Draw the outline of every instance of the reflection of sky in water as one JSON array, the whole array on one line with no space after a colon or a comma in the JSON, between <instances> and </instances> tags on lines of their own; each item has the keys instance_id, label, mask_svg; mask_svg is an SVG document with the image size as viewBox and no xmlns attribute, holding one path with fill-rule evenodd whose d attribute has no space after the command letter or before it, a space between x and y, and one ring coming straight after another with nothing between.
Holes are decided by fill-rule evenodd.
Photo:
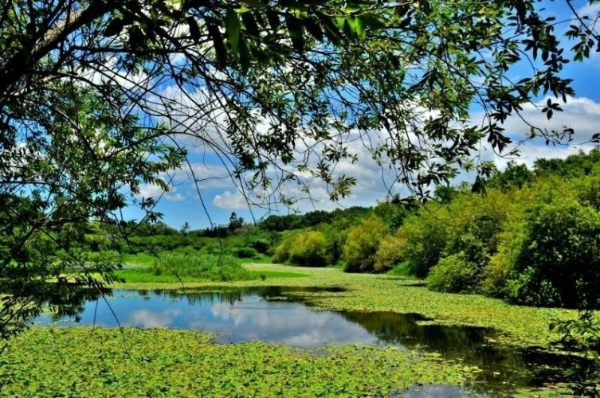
<instances>
[{"instance_id":1,"label":"reflection of sky in water","mask_svg":"<svg viewBox=\"0 0 600 398\"><path fill-rule=\"evenodd\" d=\"M280 343L303 347L311 347L322 344L347 344L351 343L374 344L378 342L378 338L356 323L350 322L341 315L330 311L316 311L299 302L283 301L268 301L255 293L244 296L237 300L228 299L223 301L216 295L205 293L190 300L184 295L176 296L150 292L144 297L132 291L114 291L114 296L98 302L85 302L80 324L87 325L110 326L118 325L144 328L163 327L178 329L192 329L213 332L218 334L217 342L233 342L257 340ZM40 323L51 322L48 316L36 319ZM70 324L73 320L61 320L56 324Z\"/></svg>"}]
</instances>

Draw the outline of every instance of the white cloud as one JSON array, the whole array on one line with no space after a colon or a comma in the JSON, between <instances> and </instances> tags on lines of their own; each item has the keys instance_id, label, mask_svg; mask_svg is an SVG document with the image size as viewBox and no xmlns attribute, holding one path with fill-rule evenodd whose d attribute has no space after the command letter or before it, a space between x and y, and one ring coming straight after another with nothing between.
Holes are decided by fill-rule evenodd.
<instances>
[{"instance_id":1,"label":"white cloud","mask_svg":"<svg viewBox=\"0 0 600 398\"><path fill-rule=\"evenodd\" d=\"M166 200L175 202L184 200L185 196L177 191L177 187L173 187L170 192L166 192L160 187L156 185L152 184L141 184L138 195L134 195L139 199L144 198L156 198L154 199L163 198Z\"/></svg>"},{"instance_id":2,"label":"white cloud","mask_svg":"<svg viewBox=\"0 0 600 398\"><path fill-rule=\"evenodd\" d=\"M498 157L491 151L487 142L483 141L483 146L487 151L482 154L482 158L495 161L500 168L504 167L508 161L513 160L531 167L537 158L563 158L577 153L581 150L588 151L597 144L590 143L591 135L600 132L598 121L600 117L600 104L591 99L582 97L578 98L569 97L566 104L561 104L562 112L555 112L553 117L549 121L545 114L540 111L545 105L545 99L534 105L528 104L524 106L521 115L528 123L541 129L549 131L554 130L561 131L567 126L575 131L572 142L566 142L556 145L552 144L546 145L544 139L540 137L528 140L531 130L530 126L517 116L510 117L503 125L506 134L514 139L515 143L510 149L515 148L519 149L520 153L518 157ZM520 140L525 140L521 145L517 145Z\"/></svg>"},{"instance_id":3,"label":"white cloud","mask_svg":"<svg viewBox=\"0 0 600 398\"><path fill-rule=\"evenodd\" d=\"M140 310L132 312L128 317L127 322L128 325L145 328L167 327L183 312L178 309L167 309L158 313L147 310Z\"/></svg>"},{"instance_id":4,"label":"white cloud","mask_svg":"<svg viewBox=\"0 0 600 398\"><path fill-rule=\"evenodd\" d=\"M592 18L596 18L600 12L600 3L595 2L590 4L589 2L585 2L587 3L583 6L577 9L577 14L581 17L588 16L586 17Z\"/></svg>"},{"instance_id":5,"label":"white cloud","mask_svg":"<svg viewBox=\"0 0 600 398\"><path fill-rule=\"evenodd\" d=\"M274 159L274 165L267 170L267 175L275 184L287 172L293 173L300 177L304 185L299 185L293 181L278 186L279 192L285 196L295 198L298 203L292 207L302 212L318 209L331 210L337 207L360 206L371 206L391 192L408 193L407 187L396 184L398 170L397 165L386 162L379 164L372 158L371 150L389 139L388 133L371 132L367 133L352 132L344 137L343 141L350 153L357 154L359 162L353 162L349 159L342 159L332 169L334 179L343 175L356 178L357 182L350 196L335 204L330 201L328 187L324 182L313 178L310 172L306 171L299 172L293 168L305 162L309 168L315 169L322 146L309 138L299 139L296 143L297 162L290 165L284 165ZM528 141L519 147L521 155L517 160L531 166L536 159L542 157L564 157L576 153L581 149L587 150L595 145L586 143L597 130L597 122L600 118L600 104L591 99L583 98L568 98L568 102L560 105L564 111L554 113L554 117L549 121L540 110L545 104L545 100L535 105L529 104L524 106L521 116L530 123L542 129L553 130L562 130L564 125L570 127L576 131L573 142L567 146L547 146L539 139ZM274 191L252 193L248 191L245 195L238 189L240 182L231 178L230 172L235 160L224 159L232 165L201 162L193 162L191 166L203 195L208 191L218 189L219 191L212 199L212 205L218 208L231 210L248 209L248 199L251 203L277 209L277 195ZM530 133L530 127L517 116L513 116L504 124L505 132L517 142L528 137ZM490 149L488 142L483 140L481 153L474 155L486 160L493 160L502 168L511 159L496 156ZM191 171L183 169L175 171L170 174L176 184L188 184L191 179ZM472 181L474 175L462 172L455 182ZM207 140L214 139L213 133L221 134L219 128L212 132L208 130L202 132ZM226 149L228 144L227 140L221 136L217 140ZM474 114L473 123L480 122L482 114ZM266 127L260 124L257 129L266 134ZM414 143L415 137L408 134L405 138ZM306 188L309 194L303 193L301 188ZM310 150L314 151L309 157Z\"/></svg>"},{"instance_id":6,"label":"white cloud","mask_svg":"<svg viewBox=\"0 0 600 398\"><path fill-rule=\"evenodd\" d=\"M236 210L237 209L247 209L249 204L246 198L238 191L233 191L226 190L220 194L216 194L212 202L213 205L219 208Z\"/></svg>"}]
</instances>

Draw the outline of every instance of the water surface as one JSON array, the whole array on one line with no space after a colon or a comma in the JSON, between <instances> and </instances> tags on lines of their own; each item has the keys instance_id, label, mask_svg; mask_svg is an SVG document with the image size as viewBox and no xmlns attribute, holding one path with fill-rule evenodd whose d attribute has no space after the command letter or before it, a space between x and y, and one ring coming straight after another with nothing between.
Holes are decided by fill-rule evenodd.
<instances>
[{"instance_id":1,"label":"water surface","mask_svg":"<svg viewBox=\"0 0 600 398\"><path fill-rule=\"evenodd\" d=\"M115 290L112 296L96 301L88 301L81 304L80 324L112 327L123 326L146 328L162 327L208 331L216 333L216 343L231 343L256 340L308 348L331 344L353 344L390 345L439 353L445 358L459 360L469 366L476 366L482 369L475 382L475 389L490 395L504 395L516 387L539 386L561 380L556 368L568 365L568 359L532 351L519 351L486 343L497 334L486 328L421 324L429 319L417 314L400 314L389 312L367 312L318 310L307 305L297 293L305 291L335 294L342 292L342 288L292 288L268 287L218 290L213 289L176 291L149 291ZM53 322L60 325L74 325L73 318L53 319L50 315L36 319L37 324ZM413 396L425 396L439 390L448 387L440 386L434 391L432 386L412 391Z\"/></svg>"}]
</instances>

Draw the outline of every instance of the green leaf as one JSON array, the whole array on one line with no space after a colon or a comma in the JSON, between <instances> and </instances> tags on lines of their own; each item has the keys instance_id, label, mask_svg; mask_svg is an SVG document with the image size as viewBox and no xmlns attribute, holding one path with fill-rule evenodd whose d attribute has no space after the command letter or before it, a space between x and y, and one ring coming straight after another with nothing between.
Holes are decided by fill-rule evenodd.
<instances>
[{"instance_id":1,"label":"green leaf","mask_svg":"<svg viewBox=\"0 0 600 398\"><path fill-rule=\"evenodd\" d=\"M363 40L366 39L366 31L364 23L364 20L360 16L355 18L354 28L358 37Z\"/></svg>"},{"instance_id":2,"label":"green leaf","mask_svg":"<svg viewBox=\"0 0 600 398\"><path fill-rule=\"evenodd\" d=\"M290 15L286 15L285 19L286 25L288 29L289 35L293 45L294 49L299 52L303 52L305 43L302 30L302 25L301 21L297 18Z\"/></svg>"},{"instance_id":3,"label":"green leaf","mask_svg":"<svg viewBox=\"0 0 600 398\"><path fill-rule=\"evenodd\" d=\"M187 18L191 38L197 43L200 39L200 32L197 21L194 17L191 16Z\"/></svg>"},{"instance_id":4,"label":"green leaf","mask_svg":"<svg viewBox=\"0 0 600 398\"><path fill-rule=\"evenodd\" d=\"M229 45L235 55L238 51L238 48L240 36L240 20L238 15L236 11L229 9L227 12L225 21L226 25L226 32Z\"/></svg>"},{"instance_id":5,"label":"green leaf","mask_svg":"<svg viewBox=\"0 0 600 398\"><path fill-rule=\"evenodd\" d=\"M247 41L246 41L244 37L240 37L239 46L239 50L240 64L242 69L242 73L245 75L247 72L249 68L250 64L250 54Z\"/></svg>"},{"instance_id":6,"label":"green leaf","mask_svg":"<svg viewBox=\"0 0 600 398\"><path fill-rule=\"evenodd\" d=\"M226 67L227 61L227 51L223 39L222 35L217 25L211 22L207 21L206 24L209 34L213 42L213 44L217 58L217 66L222 69Z\"/></svg>"}]
</instances>

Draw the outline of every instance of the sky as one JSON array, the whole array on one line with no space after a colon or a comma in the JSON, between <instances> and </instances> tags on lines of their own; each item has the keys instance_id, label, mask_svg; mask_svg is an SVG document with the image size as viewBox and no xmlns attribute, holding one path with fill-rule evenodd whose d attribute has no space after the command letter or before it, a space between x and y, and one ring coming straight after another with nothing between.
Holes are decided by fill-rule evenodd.
<instances>
[{"instance_id":1,"label":"sky","mask_svg":"<svg viewBox=\"0 0 600 398\"><path fill-rule=\"evenodd\" d=\"M155 186L143 185L139 196L161 198L155 210L163 213L163 221L174 228L179 228L186 222L194 229L200 229L215 225L227 224L233 211L247 222L257 221L270 214L286 214L297 211L301 213L314 210L330 210L352 206L372 206L386 197L388 190L387 185L393 178L373 162L363 145L349 146L360 158L358 163L342 162L337 166L336 172L356 177L357 183L350 196L335 203L331 202L327 191L321 183L310 187L312 200L302 200L290 208L274 205L267 208L249 205L242 194L233 183L226 169L219 160L207 153L207 147L188 144L189 167L174 171L167 176L174 187L171 192L165 193ZM525 106L522 116L531 123L542 128L557 129L567 126L577 131L570 145L546 145L544 140L533 140L519 147L520 156L516 158L499 157L489 150L482 152L482 158L495 161L501 170L510 159L532 166L536 158L560 158L593 148L592 144L580 144L589 140L592 134L600 131L600 54L593 54L590 58L580 63L571 63L566 66L562 76L574 79L575 96L568 98L567 103L561 105L563 112L558 112L550 121L532 105ZM513 117L504 124L505 132L514 137L528 136L529 129L519 118ZM571 14L563 1L550 2L544 1L544 6L560 20L568 19ZM600 12L600 3L587 7L587 1L573 1L574 6L582 13L594 16ZM126 219L141 219L142 213L134 208L127 208L124 214ZM472 180L473 174L460 173L455 182ZM299 187L288 187L287 193L294 196ZM482 118L475 108L472 115L474 121ZM510 72L516 77L523 72L517 69ZM557 32L566 29L567 25L558 25ZM546 98L538 98L538 104L544 103ZM190 169L198 182L195 185Z\"/></svg>"}]
</instances>

